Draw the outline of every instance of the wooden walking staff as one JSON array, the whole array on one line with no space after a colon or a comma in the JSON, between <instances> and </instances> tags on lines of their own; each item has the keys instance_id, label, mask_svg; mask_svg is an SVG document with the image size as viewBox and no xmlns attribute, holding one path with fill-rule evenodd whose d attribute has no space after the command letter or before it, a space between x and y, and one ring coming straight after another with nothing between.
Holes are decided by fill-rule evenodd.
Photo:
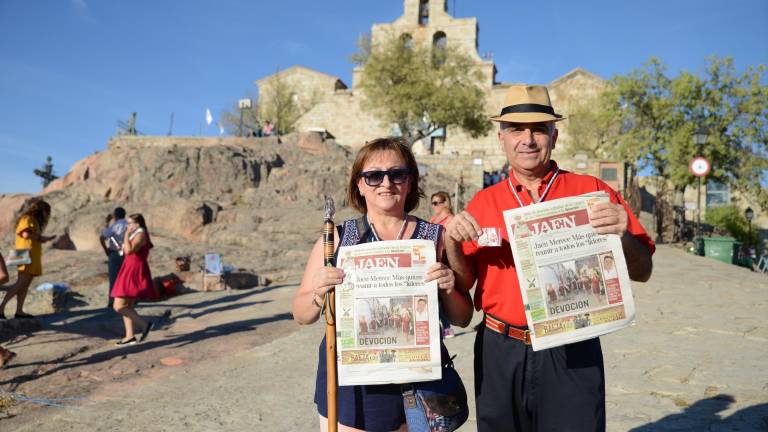
<instances>
[{"instance_id":1,"label":"wooden walking staff","mask_svg":"<svg viewBox=\"0 0 768 432\"><path fill-rule=\"evenodd\" d=\"M335 311L335 290L331 289L326 293L324 304L326 324L326 349L327 396L328 408L327 406L328 431L333 432L337 432L337 379L336 356L336 334ZM335 266L334 257L334 234L335 226L332 218L335 210L332 197L325 197L325 218L323 230L324 256L324 262L326 267L331 267Z\"/></svg>"}]
</instances>

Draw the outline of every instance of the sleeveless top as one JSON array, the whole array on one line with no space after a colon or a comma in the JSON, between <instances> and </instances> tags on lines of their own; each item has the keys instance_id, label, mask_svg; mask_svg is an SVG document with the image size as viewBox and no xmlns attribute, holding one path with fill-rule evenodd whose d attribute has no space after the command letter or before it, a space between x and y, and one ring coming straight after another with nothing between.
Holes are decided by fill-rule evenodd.
<instances>
[{"instance_id":1,"label":"sleeveless top","mask_svg":"<svg viewBox=\"0 0 768 432\"><path fill-rule=\"evenodd\" d=\"M340 424L368 431L393 431L406 422L403 404L401 384L384 384L386 385L339 386L337 390L337 416ZM348 246L376 241L366 217L345 221L336 227L340 246ZM324 336L319 347L315 395L315 401L319 414L327 418L326 340ZM437 249L437 256L439 260L442 254L441 234L442 226L417 218L417 225L410 239L424 239L433 241ZM338 255L338 248L334 256Z\"/></svg>"}]
</instances>

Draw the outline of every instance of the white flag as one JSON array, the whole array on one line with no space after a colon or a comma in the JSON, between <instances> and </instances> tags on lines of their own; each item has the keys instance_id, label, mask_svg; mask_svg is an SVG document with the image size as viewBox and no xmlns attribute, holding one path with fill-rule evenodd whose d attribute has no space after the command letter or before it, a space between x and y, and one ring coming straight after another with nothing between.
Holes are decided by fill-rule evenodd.
<instances>
[{"instance_id":1,"label":"white flag","mask_svg":"<svg viewBox=\"0 0 768 432\"><path fill-rule=\"evenodd\" d=\"M208 126L210 126L213 120L213 118L211 112L209 108L206 108L206 122Z\"/></svg>"}]
</instances>

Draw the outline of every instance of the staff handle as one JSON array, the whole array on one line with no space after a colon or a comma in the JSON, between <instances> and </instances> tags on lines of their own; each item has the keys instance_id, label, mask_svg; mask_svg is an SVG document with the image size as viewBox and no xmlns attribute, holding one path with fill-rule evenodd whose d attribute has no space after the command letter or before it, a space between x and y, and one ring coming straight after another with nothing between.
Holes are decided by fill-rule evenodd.
<instances>
[{"instance_id":1,"label":"staff handle","mask_svg":"<svg viewBox=\"0 0 768 432\"><path fill-rule=\"evenodd\" d=\"M336 334L335 311L335 289L330 289L325 296L326 342L326 360L328 416L328 432L337 432L337 380L336 357ZM323 229L324 261L326 267L332 267L335 265L334 260L334 223L329 217L325 220Z\"/></svg>"}]
</instances>

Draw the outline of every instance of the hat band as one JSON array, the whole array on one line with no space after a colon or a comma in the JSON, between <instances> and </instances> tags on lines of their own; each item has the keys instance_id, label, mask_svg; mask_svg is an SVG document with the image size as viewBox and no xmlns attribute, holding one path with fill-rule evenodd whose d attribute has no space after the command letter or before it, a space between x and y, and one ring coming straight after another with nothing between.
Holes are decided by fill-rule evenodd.
<instances>
[{"instance_id":1,"label":"hat band","mask_svg":"<svg viewBox=\"0 0 768 432\"><path fill-rule=\"evenodd\" d=\"M533 104L528 103L524 104L518 104L505 107L501 111L501 116L511 113L530 113L535 112L548 114L553 116L557 116L554 111L553 107L545 105L537 104Z\"/></svg>"}]
</instances>

